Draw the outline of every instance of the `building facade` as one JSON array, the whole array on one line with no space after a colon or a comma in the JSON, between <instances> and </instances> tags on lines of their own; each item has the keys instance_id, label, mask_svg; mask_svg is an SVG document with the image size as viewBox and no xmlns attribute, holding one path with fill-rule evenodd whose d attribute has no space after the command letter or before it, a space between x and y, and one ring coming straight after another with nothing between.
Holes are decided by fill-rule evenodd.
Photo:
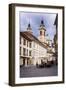
<instances>
[{"instance_id":1,"label":"building facade","mask_svg":"<svg viewBox=\"0 0 66 90\"><path fill-rule=\"evenodd\" d=\"M51 55L50 51L48 54L48 50L51 49L52 50L52 48L50 48L49 43L48 45L48 40L47 42L45 35L46 37L45 32L46 31L45 26L43 21L42 19L41 24L39 28L39 30L40 34L38 38L33 35L32 29L30 24L28 24L27 30L23 32L20 32L20 65L23 66L35 65L38 64L36 63L41 64L42 60L43 62L47 62L48 58L49 60L49 55L50 57L54 54L52 53Z\"/></svg>"},{"instance_id":2,"label":"building facade","mask_svg":"<svg viewBox=\"0 0 66 90\"><path fill-rule=\"evenodd\" d=\"M36 65L38 63L38 64L41 64L41 60L44 60L46 58L47 49L46 46L43 45L36 37L33 37L33 35L31 33L28 33L28 32L21 32L21 37L20 38L21 38L21 41L20 41L20 65L24 65L27 66L27 65ZM28 36L30 36L28 37ZM30 37L30 38L29 38Z\"/></svg>"},{"instance_id":3,"label":"building facade","mask_svg":"<svg viewBox=\"0 0 66 90\"><path fill-rule=\"evenodd\" d=\"M32 44L31 39L27 38L25 38L25 35L23 38L23 33L21 33L20 38L20 65L25 65L26 66L31 64L32 52Z\"/></svg>"}]
</instances>

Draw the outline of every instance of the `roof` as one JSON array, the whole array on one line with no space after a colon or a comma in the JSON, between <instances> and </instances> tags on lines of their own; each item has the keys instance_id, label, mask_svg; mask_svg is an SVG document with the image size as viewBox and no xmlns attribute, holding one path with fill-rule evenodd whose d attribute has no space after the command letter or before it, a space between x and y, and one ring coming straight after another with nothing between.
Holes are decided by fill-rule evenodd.
<instances>
[{"instance_id":1,"label":"roof","mask_svg":"<svg viewBox=\"0 0 66 90\"><path fill-rule=\"evenodd\" d=\"M27 36L25 32L20 32L20 36L21 36L30 41L32 41L32 39Z\"/></svg>"},{"instance_id":2,"label":"roof","mask_svg":"<svg viewBox=\"0 0 66 90\"><path fill-rule=\"evenodd\" d=\"M34 36L34 35L27 31L23 31L25 32L20 32L20 35L26 39L30 41L35 41L36 42L45 48L49 47L47 46L49 45L44 44L43 43L39 41L39 39Z\"/></svg>"}]
</instances>

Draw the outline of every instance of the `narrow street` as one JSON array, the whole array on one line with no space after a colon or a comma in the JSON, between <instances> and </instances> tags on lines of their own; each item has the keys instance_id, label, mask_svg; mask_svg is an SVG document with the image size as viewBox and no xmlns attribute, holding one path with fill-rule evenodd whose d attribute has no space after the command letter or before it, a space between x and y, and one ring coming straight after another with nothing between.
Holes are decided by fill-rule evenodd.
<instances>
[{"instance_id":1,"label":"narrow street","mask_svg":"<svg viewBox=\"0 0 66 90\"><path fill-rule=\"evenodd\" d=\"M56 76L58 73L58 66L55 65L51 67L39 68L38 68L35 66L22 67L20 67L20 78L25 77L38 77L51 76Z\"/></svg>"}]
</instances>

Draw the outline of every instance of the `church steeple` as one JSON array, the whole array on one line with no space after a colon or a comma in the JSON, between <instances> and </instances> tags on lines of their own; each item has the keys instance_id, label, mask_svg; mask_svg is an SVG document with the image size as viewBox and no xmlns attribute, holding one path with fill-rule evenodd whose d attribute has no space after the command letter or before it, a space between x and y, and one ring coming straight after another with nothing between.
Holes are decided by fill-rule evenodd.
<instances>
[{"instance_id":1,"label":"church steeple","mask_svg":"<svg viewBox=\"0 0 66 90\"><path fill-rule=\"evenodd\" d=\"M27 29L28 32L32 33L32 29L30 24L29 22Z\"/></svg>"},{"instance_id":2,"label":"church steeple","mask_svg":"<svg viewBox=\"0 0 66 90\"><path fill-rule=\"evenodd\" d=\"M46 41L45 38L45 33L46 29L45 28L44 21L42 19L40 25L39 29L40 31L39 40L44 43Z\"/></svg>"},{"instance_id":3,"label":"church steeple","mask_svg":"<svg viewBox=\"0 0 66 90\"><path fill-rule=\"evenodd\" d=\"M45 26L44 25L44 21L42 20L41 20L41 25Z\"/></svg>"},{"instance_id":4,"label":"church steeple","mask_svg":"<svg viewBox=\"0 0 66 90\"><path fill-rule=\"evenodd\" d=\"M30 29L31 26L29 22L28 26Z\"/></svg>"},{"instance_id":5,"label":"church steeple","mask_svg":"<svg viewBox=\"0 0 66 90\"><path fill-rule=\"evenodd\" d=\"M45 28L44 22L45 21L41 20L40 28L43 28L43 30L47 30Z\"/></svg>"}]
</instances>

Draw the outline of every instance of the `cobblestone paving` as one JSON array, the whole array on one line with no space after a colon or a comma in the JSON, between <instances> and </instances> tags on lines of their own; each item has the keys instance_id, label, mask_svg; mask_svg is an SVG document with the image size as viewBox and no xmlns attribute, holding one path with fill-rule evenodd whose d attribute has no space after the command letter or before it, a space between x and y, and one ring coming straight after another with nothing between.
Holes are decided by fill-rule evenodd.
<instances>
[{"instance_id":1,"label":"cobblestone paving","mask_svg":"<svg viewBox=\"0 0 66 90\"><path fill-rule=\"evenodd\" d=\"M51 76L56 76L58 73L58 68L55 64L55 66L43 68L38 68L34 66L22 67L20 67L20 75L21 79L23 77L38 77Z\"/></svg>"}]
</instances>

